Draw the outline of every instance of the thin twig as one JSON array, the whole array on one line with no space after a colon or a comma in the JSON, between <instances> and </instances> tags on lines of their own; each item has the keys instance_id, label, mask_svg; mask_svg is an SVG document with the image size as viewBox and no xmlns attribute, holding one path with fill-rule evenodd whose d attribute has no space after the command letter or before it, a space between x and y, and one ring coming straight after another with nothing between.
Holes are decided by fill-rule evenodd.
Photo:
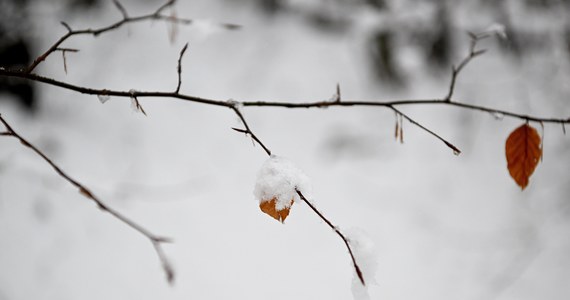
<instances>
[{"instance_id":1,"label":"thin twig","mask_svg":"<svg viewBox=\"0 0 570 300\"><path fill-rule=\"evenodd\" d=\"M170 7L171 7L175 4L176 0L170 0L168 1L158 8L155 12L156 15L160 15L162 12L164 10Z\"/></svg>"},{"instance_id":2,"label":"thin twig","mask_svg":"<svg viewBox=\"0 0 570 300\"><path fill-rule=\"evenodd\" d=\"M147 115L144 109L140 103L137 97L137 91L133 90L130 90L131 98L131 105L132 109L136 112L140 112L144 115L147 116Z\"/></svg>"},{"instance_id":3,"label":"thin twig","mask_svg":"<svg viewBox=\"0 0 570 300\"><path fill-rule=\"evenodd\" d=\"M335 231L345 244L348 250L351 257L354 268L358 277L363 285L365 285L365 281L363 275L359 266L357 263L349 242L347 238L341 233L339 229L335 226L309 201L307 199L297 187L295 191L304 202L326 223L329 227Z\"/></svg>"},{"instance_id":4,"label":"thin twig","mask_svg":"<svg viewBox=\"0 0 570 300\"><path fill-rule=\"evenodd\" d=\"M267 154L269 156L271 156L271 152L261 141L251 130L244 117L237 106L237 105L234 104L230 102L230 106L229 107L234 111L241 121L242 123L245 127L245 129L231 128L234 130L238 132L244 133L247 135L251 136L252 139L260 145Z\"/></svg>"},{"instance_id":5,"label":"thin twig","mask_svg":"<svg viewBox=\"0 0 570 300\"><path fill-rule=\"evenodd\" d=\"M62 52L62 55L64 70L67 75L67 67L66 52L79 52L79 50L78 49L68 48L56 48L55 51L59 51Z\"/></svg>"},{"instance_id":6,"label":"thin twig","mask_svg":"<svg viewBox=\"0 0 570 300\"><path fill-rule=\"evenodd\" d=\"M460 62L458 66L452 66L452 74L448 92L446 96L443 101L447 102L451 102L452 97L454 92L456 81L459 74L470 61L476 57L485 53L487 50L475 50L477 43L481 40L490 36L486 33L476 34L472 33L468 33L471 39L470 44L468 55Z\"/></svg>"},{"instance_id":7,"label":"thin twig","mask_svg":"<svg viewBox=\"0 0 570 300\"><path fill-rule=\"evenodd\" d=\"M181 73L182 75L182 60L183 56L187 49L188 45L188 43L186 43L180 52L178 62L177 72L178 76L178 82L177 87L175 91L176 94L178 94L180 90L182 82Z\"/></svg>"},{"instance_id":8,"label":"thin twig","mask_svg":"<svg viewBox=\"0 0 570 300\"><path fill-rule=\"evenodd\" d=\"M73 31L72 29L66 22L62 21L59 23L64 26L68 31L68 32L72 32Z\"/></svg>"},{"instance_id":9,"label":"thin twig","mask_svg":"<svg viewBox=\"0 0 570 300\"><path fill-rule=\"evenodd\" d=\"M452 149L454 154L458 156L461 152L458 148L434 132L419 123L401 111L392 106L391 105L391 109L402 117L406 119L413 124L417 126L423 130L427 132L441 141L447 146ZM400 138L403 143L402 128L403 124L400 123Z\"/></svg>"},{"instance_id":10,"label":"thin twig","mask_svg":"<svg viewBox=\"0 0 570 300\"><path fill-rule=\"evenodd\" d=\"M122 15L124 19L128 19L129 18L126 10L118 0L113 0L113 4L115 5Z\"/></svg>"},{"instance_id":11,"label":"thin twig","mask_svg":"<svg viewBox=\"0 0 570 300\"><path fill-rule=\"evenodd\" d=\"M0 121L7 130L1 134L7 136L11 136L19 140L21 144L27 147L33 151L43 159L54 169L57 174L78 189L81 194L94 202L98 207L100 209L108 213L123 223L127 225L147 238L148 238L153 245L165 272L166 273L168 282L172 284L174 279L174 275L172 268L167 260L162 248L162 243L170 243L171 239L160 236L154 234L144 227L110 207L93 194L94 193L83 184L73 178L65 172L40 150L16 132L0 114Z\"/></svg>"},{"instance_id":12,"label":"thin twig","mask_svg":"<svg viewBox=\"0 0 570 300\"><path fill-rule=\"evenodd\" d=\"M184 24L191 24L194 20L174 18L171 16L162 15L163 10L172 6L175 2L174 0L170 0L158 8L155 12L148 14L135 17L128 17L128 15L120 3L114 0L115 6L121 11L123 18L119 21L107 26L96 29L73 30L66 22L59 22L69 31L64 35L62 36L42 54L38 56L26 70L27 73L31 73L41 63L50 55L64 42L73 36L80 35L90 35L97 36L100 34L116 29L128 23L132 23L150 20L163 20L168 22L172 22ZM218 24L226 29L235 29L240 27L239 25L223 23Z\"/></svg>"}]
</instances>

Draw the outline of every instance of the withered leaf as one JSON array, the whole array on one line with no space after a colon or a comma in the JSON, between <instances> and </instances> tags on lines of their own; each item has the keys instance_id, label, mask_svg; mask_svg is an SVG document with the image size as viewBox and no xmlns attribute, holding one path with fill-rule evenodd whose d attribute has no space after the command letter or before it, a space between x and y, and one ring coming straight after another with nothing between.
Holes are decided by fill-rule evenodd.
<instances>
[{"instance_id":1,"label":"withered leaf","mask_svg":"<svg viewBox=\"0 0 570 300\"><path fill-rule=\"evenodd\" d=\"M531 176L540 160L542 152L541 138L536 129L527 124L523 124L512 132L507 139L505 148L506 152L507 164L508 169L511 176L523 191L529 182L529 177Z\"/></svg>"},{"instance_id":2,"label":"withered leaf","mask_svg":"<svg viewBox=\"0 0 570 300\"><path fill-rule=\"evenodd\" d=\"M284 221L287 217L289 215L290 209L293 203L293 199L291 199L289 206L284 208L280 210L277 210L276 207L277 199L275 198L270 199L272 200L261 202L259 206L262 211L280 222L283 223Z\"/></svg>"}]
</instances>

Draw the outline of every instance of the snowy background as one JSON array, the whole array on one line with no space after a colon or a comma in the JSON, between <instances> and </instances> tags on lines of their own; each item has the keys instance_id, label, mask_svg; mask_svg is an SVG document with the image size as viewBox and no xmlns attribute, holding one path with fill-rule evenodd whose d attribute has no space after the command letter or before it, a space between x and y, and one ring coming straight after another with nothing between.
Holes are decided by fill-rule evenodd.
<instances>
[{"instance_id":1,"label":"snowy background","mask_svg":"<svg viewBox=\"0 0 570 300\"><path fill-rule=\"evenodd\" d=\"M176 240L164 248L178 275L174 287L168 285L151 244L139 234L98 209L37 156L11 138L0 138L0 300L49 299L352 299L353 268L343 242L305 204L294 204L284 225L262 213L253 195L256 173L267 157L261 148L230 128L242 126L233 112L228 109L168 99L140 99L149 117L131 111L129 99L112 98L104 105L91 96L36 83L39 109L32 115L22 108L11 93L0 93L0 112L17 131L44 151L66 171L90 188L105 202L153 231ZM243 113L254 131L274 153L288 158L312 179L314 203L333 223L346 230L359 227L375 245L378 269L369 291L371 299L568 299L570 295L570 140L559 125L544 125L544 156L523 193L505 169L504 141L523 121L444 106L408 106L401 109L463 150L457 157L445 145L409 123L404 121L405 144L394 141L394 112L380 108L337 108L321 109L243 108ZM249 1L200 1L178 1L176 16L203 20L194 26L179 26L175 42L169 41L168 25L160 21L132 24L96 38L89 36L73 38L63 46L82 50L67 54L68 74L64 73L61 55L56 53L38 68L39 73L78 85L119 90L168 91L175 89L178 52L187 41L190 45L183 61L182 93L213 99L305 101L327 100L340 82L343 99L368 100L443 98L449 85L449 63L460 61L468 47L467 30L480 31L495 23L505 23L485 1L463 1L448 5L446 13L453 51L444 67L433 67L413 43L415 35L405 30L436 24L438 2L388 1L389 11L360 1L268 1L283 6L279 9ZM570 117L570 54L563 38L567 12L555 5L530 9L516 1L503 1L509 24L535 38L526 46L521 38L519 53L508 52L496 37L480 44L490 51L469 65L459 79L455 96L458 101L540 116ZM28 1L26 21L16 26L33 40L35 57L65 33L61 19L76 29L104 26L121 18L109 0L93 8L65 8L64 1ZM370 41L380 28L394 33L392 60L400 75L374 71ZM122 1L131 16L153 12L162 1ZM309 21L314 11L326 13L341 29L323 22ZM211 26L219 21L240 24L243 28L234 32Z\"/></svg>"}]
</instances>

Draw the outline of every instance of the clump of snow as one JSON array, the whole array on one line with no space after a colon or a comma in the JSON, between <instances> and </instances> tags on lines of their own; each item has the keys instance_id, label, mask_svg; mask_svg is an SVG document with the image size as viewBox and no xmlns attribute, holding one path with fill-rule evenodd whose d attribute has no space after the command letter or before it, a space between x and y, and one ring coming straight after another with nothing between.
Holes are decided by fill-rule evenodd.
<instances>
[{"instance_id":1,"label":"clump of snow","mask_svg":"<svg viewBox=\"0 0 570 300\"><path fill-rule=\"evenodd\" d=\"M484 31L490 33L495 34L504 39L507 39L506 27L502 24L498 23L494 23L492 24Z\"/></svg>"},{"instance_id":2,"label":"clump of snow","mask_svg":"<svg viewBox=\"0 0 570 300\"><path fill-rule=\"evenodd\" d=\"M362 230L357 228L353 228L342 232L348 240L353 252L356 261L362 273L366 286L363 286L355 271L351 289L353 296L355 300L369 300L370 298L367 287L371 284L376 284L375 277L377 270L377 265L378 265L374 243L368 235Z\"/></svg>"},{"instance_id":3,"label":"clump of snow","mask_svg":"<svg viewBox=\"0 0 570 300\"><path fill-rule=\"evenodd\" d=\"M292 198L295 201L302 201L297 194L295 189L299 190L308 198L311 192L311 185L308 176L291 162L285 158L276 155L272 155L264 163L258 172L254 192L255 198L261 203L276 199L276 209L279 210L290 207Z\"/></svg>"},{"instance_id":4,"label":"clump of snow","mask_svg":"<svg viewBox=\"0 0 570 300\"><path fill-rule=\"evenodd\" d=\"M98 98L101 103L103 104L108 101L110 100L110 96L108 95L98 94L100 95L97 95Z\"/></svg>"}]
</instances>

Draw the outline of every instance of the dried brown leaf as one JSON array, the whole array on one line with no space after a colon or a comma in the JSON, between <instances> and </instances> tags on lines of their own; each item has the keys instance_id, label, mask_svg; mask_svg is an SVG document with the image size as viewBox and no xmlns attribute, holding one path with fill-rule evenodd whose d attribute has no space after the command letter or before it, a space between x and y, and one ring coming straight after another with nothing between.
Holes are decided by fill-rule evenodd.
<instances>
[{"instance_id":1,"label":"dried brown leaf","mask_svg":"<svg viewBox=\"0 0 570 300\"><path fill-rule=\"evenodd\" d=\"M505 148L506 152L507 164L508 169L511 176L520 187L524 190L529 182L529 177L531 176L540 160L542 152L541 138L536 129L527 124L523 124L512 132L507 139Z\"/></svg>"},{"instance_id":2,"label":"dried brown leaf","mask_svg":"<svg viewBox=\"0 0 570 300\"><path fill-rule=\"evenodd\" d=\"M293 199L291 199L290 205L280 210L276 210L277 199L275 198L269 199L271 200L261 202L259 206L262 211L280 222L283 223L289 214L290 210L291 207L293 203Z\"/></svg>"}]
</instances>

